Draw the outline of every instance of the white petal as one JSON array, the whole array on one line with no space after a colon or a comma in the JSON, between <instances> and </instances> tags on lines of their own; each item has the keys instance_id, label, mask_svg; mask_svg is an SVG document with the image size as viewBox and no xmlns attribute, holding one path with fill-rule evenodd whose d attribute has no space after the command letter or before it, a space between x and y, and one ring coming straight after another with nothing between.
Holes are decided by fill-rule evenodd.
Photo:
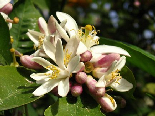
<instances>
[{"instance_id":1,"label":"white petal","mask_svg":"<svg viewBox=\"0 0 155 116\"><path fill-rule=\"evenodd\" d=\"M103 75L98 81L95 86L98 87L105 87L106 85L105 75Z\"/></svg>"},{"instance_id":2,"label":"white petal","mask_svg":"<svg viewBox=\"0 0 155 116\"><path fill-rule=\"evenodd\" d=\"M124 92L129 91L132 87L133 89L133 87L132 83L128 82L126 79L122 78L120 79L116 82L113 82L110 86L117 91Z\"/></svg>"},{"instance_id":3,"label":"white petal","mask_svg":"<svg viewBox=\"0 0 155 116\"><path fill-rule=\"evenodd\" d=\"M127 57L123 56L119 59L119 62L118 60L116 64L115 65L115 69L114 67L113 71L119 70L120 71L124 66L126 62L126 58Z\"/></svg>"},{"instance_id":4,"label":"white petal","mask_svg":"<svg viewBox=\"0 0 155 116\"><path fill-rule=\"evenodd\" d=\"M48 30L47 24L45 20L43 20L45 19L41 17L38 19L38 23L40 31L43 33L47 36L49 35Z\"/></svg>"},{"instance_id":5,"label":"white petal","mask_svg":"<svg viewBox=\"0 0 155 116\"><path fill-rule=\"evenodd\" d=\"M78 27L76 21L69 15L65 13L61 12L56 12L56 14L58 18L60 21L61 23L62 21L67 19L67 22L65 26L67 31L68 31L68 32L70 36L70 37L74 36L78 34Z\"/></svg>"},{"instance_id":6,"label":"white petal","mask_svg":"<svg viewBox=\"0 0 155 116\"><path fill-rule=\"evenodd\" d=\"M72 58L68 64L67 69L68 72L71 73L75 70L78 65L80 61L80 57L78 56L76 56Z\"/></svg>"},{"instance_id":7,"label":"white petal","mask_svg":"<svg viewBox=\"0 0 155 116\"><path fill-rule=\"evenodd\" d=\"M92 55L92 60L91 58L90 62L97 62L102 55L103 54L99 54L92 52L91 51Z\"/></svg>"},{"instance_id":8,"label":"white petal","mask_svg":"<svg viewBox=\"0 0 155 116\"><path fill-rule=\"evenodd\" d=\"M55 61L55 53L56 49L54 45L48 40L44 40L43 47L44 50L47 55L54 61Z\"/></svg>"},{"instance_id":9,"label":"white petal","mask_svg":"<svg viewBox=\"0 0 155 116\"><path fill-rule=\"evenodd\" d=\"M48 29L50 33L51 34L55 33L56 29L55 22L57 22L55 18L54 19L53 15L51 15L48 21Z\"/></svg>"},{"instance_id":10,"label":"white petal","mask_svg":"<svg viewBox=\"0 0 155 116\"><path fill-rule=\"evenodd\" d=\"M77 73L78 72L83 68L85 67L83 66L85 66L83 62L80 62L77 66L73 72L73 73Z\"/></svg>"},{"instance_id":11,"label":"white petal","mask_svg":"<svg viewBox=\"0 0 155 116\"><path fill-rule=\"evenodd\" d=\"M77 51L78 46L80 41L76 38L72 39L70 39L67 43L65 47L65 52L67 49L69 55L71 52L71 58L75 56Z\"/></svg>"},{"instance_id":12,"label":"white petal","mask_svg":"<svg viewBox=\"0 0 155 116\"><path fill-rule=\"evenodd\" d=\"M119 47L106 45L99 45L91 47L91 51L95 53L101 54L110 53L116 53L128 56L130 57L129 53L125 50Z\"/></svg>"},{"instance_id":13,"label":"white petal","mask_svg":"<svg viewBox=\"0 0 155 116\"><path fill-rule=\"evenodd\" d=\"M67 41L69 40L69 38L65 30L56 22L56 27L59 33L64 40Z\"/></svg>"},{"instance_id":14,"label":"white petal","mask_svg":"<svg viewBox=\"0 0 155 116\"><path fill-rule=\"evenodd\" d=\"M87 47L80 41L79 45L77 49L77 55L79 55L85 52L86 50L87 52Z\"/></svg>"},{"instance_id":15,"label":"white petal","mask_svg":"<svg viewBox=\"0 0 155 116\"><path fill-rule=\"evenodd\" d=\"M39 57L33 57L32 60L43 66L45 68L46 68L51 65L53 65L51 63L43 58Z\"/></svg>"},{"instance_id":16,"label":"white petal","mask_svg":"<svg viewBox=\"0 0 155 116\"><path fill-rule=\"evenodd\" d=\"M67 96L67 95L69 91L69 77L65 79L63 79L61 80L58 85L58 94L63 97Z\"/></svg>"},{"instance_id":17,"label":"white petal","mask_svg":"<svg viewBox=\"0 0 155 116\"><path fill-rule=\"evenodd\" d=\"M51 80L43 84L34 91L33 94L36 96L40 96L45 94L49 92L55 87L59 84L57 83L61 80L53 80L55 79Z\"/></svg>"},{"instance_id":18,"label":"white petal","mask_svg":"<svg viewBox=\"0 0 155 116\"><path fill-rule=\"evenodd\" d=\"M48 79L50 77L44 73L34 73L30 75L30 77L37 81L44 79ZM45 72L48 73L52 73L52 71L47 71L49 72Z\"/></svg>"},{"instance_id":19,"label":"white petal","mask_svg":"<svg viewBox=\"0 0 155 116\"><path fill-rule=\"evenodd\" d=\"M0 9L10 2L12 0L0 0Z\"/></svg>"},{"instance_id":20,"label":"white petal","mask_svg":"<svg viewBox=\"0 0 155 116\"><path fill-rule=\"evenodd\" d=\"M55 55L56 63L61 69L65 69L64 62L64 56L62 43L60 39L58 39L56 46L56 51Z\"/></svg>"}]
</instances>

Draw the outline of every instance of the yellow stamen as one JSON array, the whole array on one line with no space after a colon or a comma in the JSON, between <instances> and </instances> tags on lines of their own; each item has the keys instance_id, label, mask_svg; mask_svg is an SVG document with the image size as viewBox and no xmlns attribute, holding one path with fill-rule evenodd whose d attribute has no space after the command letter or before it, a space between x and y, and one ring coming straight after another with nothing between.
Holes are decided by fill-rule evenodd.
<instances>
[{"instance_id":1,"label":"yellow stamen","mask_svg":"<svg viewBox=\"0 0 155 116\"><path fill-rule=\"evenodd\" d=\"M16 49L12 48L11 47L10 52L14 53L12 52L15 52L15 50Z\"/></svg>"},{"instance_id":2,"label":"yellow stamen","mask_svg":"<svg viewBox=\"0 0 155 116\"><path fill-rule=\"evenodd\" d=\"M83 70L87 73L91 73L89 72L93 71L94 67L92 63L90 62L86 62L85 65L85 69Z\"/></svg>"},{"instance_id":3,"label":"yellow stamen","mask_svg":"<svg viewBox=\"0 0 155 116\"><path fill-rule=\"evenodd\" d=\"M60 71L56 66L52 65L48 66L45 68L52 70L53 71L51 75L51 73L45 73L46 76L50 76L51 79L56 79L59 75Z\"/></svg>"},{"instance_id":4,"label":"yellow stamen","mask_svg":"<svg viewBox=\"0 0 155 116\"><path fill-rule=\"evenodd\" d=\"M71 58L72 52L70 54L68 51L68 49L67 49L64 54L65 54L64 59L64 65L67 66Z\"/></svg>"},{"instance_id":5,"label":"yellow stamen","mask_svg":"<svg viewBox=\"0 0 155 116\"><path fill-rule=\"evenodd\" d=\"M6 21L6 22L15 24L19 23L19 18L15 17L13 20L9 19L4 20Z\"/></svg>"},{"instance_id":6,"label":"yellow stamen","mask_svg":"<svg viewBox=\"0 0 155 116\"><path fill-rule=\"evenodd\" d=\"M121 74L117 72L119 72L118 68L116 71L111 73L112 78L108 80L109 82L116 81L114 82L120 84L118 81L123 77L119 75Z\"/></svg>"}]
</instances>

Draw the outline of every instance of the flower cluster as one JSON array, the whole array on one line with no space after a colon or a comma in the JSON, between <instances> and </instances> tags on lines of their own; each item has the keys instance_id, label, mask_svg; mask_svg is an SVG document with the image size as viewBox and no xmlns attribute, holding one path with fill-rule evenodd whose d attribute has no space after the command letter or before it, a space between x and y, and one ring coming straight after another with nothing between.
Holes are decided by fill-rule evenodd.
<instances>
[{"instance_id":1,"label":"flower cluster","mask_svg":"<svg viewBox=\"0 0 155 116\"><path fill-rule=\"evenodd\" d=\"M26 67L34 69L46 69L45 73L34 73L29 76L35 80L37 84L42 84L32 93L36 96L41 96L49 92L64 97L70 92L73 96L77 97L82 93L83 89L83 84L85 84L89 93L100 105L103 110L107 112L110 112L116 109L117 105L115 101L107 92L109 88L117 91L124 92L128 91L134 86L120 75L120 73L126 62L126 56L130 57L127 51L121 48L115 46L103 45L99 45L99 38L97 35L98 32L93 25L87 25L79 29L75 20L69 15L65 13L61 12L56 12L56 14L60 22L60 23L51 15L47 23L41 16L38 21L40 32L35 31L29 29L27 33L29 37L34 43L34 48L36 51L30 56L25 55L20 58L21 63Z\"/></svg>"}]
</instances>

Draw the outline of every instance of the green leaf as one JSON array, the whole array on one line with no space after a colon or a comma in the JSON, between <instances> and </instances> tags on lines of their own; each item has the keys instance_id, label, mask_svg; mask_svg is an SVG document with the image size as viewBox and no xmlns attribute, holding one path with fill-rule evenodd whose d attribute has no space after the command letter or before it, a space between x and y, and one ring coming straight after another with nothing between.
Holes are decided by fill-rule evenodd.
<instances>
[{"instance_id":1,"label":"green leaf","mask_svg":"<svg viewBox=\"0 0 155 116\"><path fill-rule=\"evenodd\" d=\"M0 64L5 65L7 64L10 65L12 61L12 56L10 52L11 45L10 42L10 36L9 29L7 24L1 15L0 13Z\"/></svg>"},{"instance_id":2,"label":"green leaf","mask_svg":"<svg viewBox=\"0 0 155 116\"><path fill-rule=\"evenodd\" d=\"M155 56L135 46L127 44L125 44L121 42L109 39L108 39L101 37L100 40L100 44L104 44L117 46L122 48L129 52L129 53L131 56L132 57L127 57L127 61L140 68L141 69L142 69L152 75L155 76L155 66L154 68L155 62Z\"/></svg>"},{"instance_id":3,"label":"green leaf","mask_svg":"<svg viewBox=\"0 0 155 116\"><path fill-rule=\"evenodd\" d=\"M77 97L77 98L70 95L67 95L67 97L59 98L59 100L55 103L47 108L44 113L45 116L104 116L100 110L100 108L98 104L96 102L90 95L84 93L79 97Z\"/></svg>"},{"instance_id":4,"label":"green leaf","mask_svg":"<svg viewBox=\"0 0 155 116\"><path fill-rule=\"evenodd\" d=\"M37 26L38 19L40 16L39 12L37 11L33 5L34 4L30 1L32 0L19 0L16 4L15 2L14 8L10 15L10 18L13 19L14 17L18 17L19 19L19 23L17 24L13 24L13 29L12 27L10 35L13 36L14 40L13 45L13 47L19 51L20 52L24 54L28 52L32 52L33 50L33 43L28 37L26 34L28 31L28 29L34 30L38 30L38 24Z\"/></svg>"},{"instance_id":5,"label":"green leaf","mask_svg":"<svg viewBox=\"0 0 155 116\"><path fill-rule=\"evenodd\" d=\"M133 94L135 90L136 86L136 82L134 76L132 72L129 68L125 66L124 68L123 66L123 68L120 73L121 73L122 78L126 79L127 81L133 84L133 88L126 92L122 93L127 99L127 97L130 98L134 98Z\"/></svg>"},{"instance_id":6,"label":"green leaf","mask_svg":"<svg viewBox=\"0 0 155 116\"><path fill-rule=\"evenodd\" d=\"M18 68L10 66L0 66L0 94L0 110L5 110L17 107L22 105L27 104L34 101L40 97L34 97L32 94L32 93L35 89L36 88L36 84L33 84L27 81L25 77L25 73L29 74L29 76L32 72L30 70L22 68L22 71L20 66L19 68Z\"/></svg>"}]
</instances>

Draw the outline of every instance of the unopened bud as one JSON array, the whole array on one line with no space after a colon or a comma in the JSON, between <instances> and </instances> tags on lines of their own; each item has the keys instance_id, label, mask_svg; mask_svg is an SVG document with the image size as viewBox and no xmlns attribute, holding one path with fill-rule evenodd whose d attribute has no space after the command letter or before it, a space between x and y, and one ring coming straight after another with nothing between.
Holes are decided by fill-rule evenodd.
<instances>
[{"instance_id":1,"label":"unopened bud","mask_svg":"<svg viewBox=\"0 0 155 116\"><path fill-rule=\"evenodd\" d=\"M87 51L81 54L80 53L81 58L80 61L85 62L90 61L92 57L92 53L91 52L87 50Z\"/></svg>"},{"instance_id":2,"label":"unopened bud","mask_svg":"<svg viewBox=\"0 0 155 116\"><path fill-rule=\"evenodd\" d=\"M116 53L112 53L105 56L104 54L103 57L101 57L98 61L94 63L94 67L107 67L111 66L112 62L116 60L119 60L120 59L120 55Z\"/></svg>"},{"instance_id":3,"label":"unopened bud","mask_svg":"<svg viewBox=\"0 0 155 116\"><path fill-rule=\"evenodd\" d=\"M71 87L71 92L72 96L77 97L81 95L83 90L82 86L79 84L75 84L75 85Z\"/></svg>"},{"instance_id":4,"label":"unopened bud","mask_svg":"<svg viewBox=\"0 0 155 116\"><path fill-rule=\"evenodd\" d=\"M141 3L140 4L139 0L135 0L134 3L135 6L138 7L139 7Z\"/></svg>"},{"instance_id":5,"label":"unopened bud","mask_svg":"<svg viewBox=\"0 0 155 116\"><path fill-rule=\"evenodd\" d=\"M107 112L111 112L115 110L117 106L116 102L115 101L110 95L106 94L104 94L106 95L102 97L97 100L97 101L100 105L103 111L107 113Z\"/></svg>"},{"instance_id":6,"label":"unopened bud","mask_svg":"<svg viewBox=\"0 0 155 116\"><path fill-rule=\"evenodd\" d=\"M80 84L84 84L86 82L87 78L87 76L85 72L78 72L76 75L75 80L76 78L76 82L78 82Z\"/></svg>"},{"instance_id":7,"label":"unopened bud","mask_svg":"<svg viewBox=\"0 0 155 116\"><path fill-rule=\"evenodd\" d=\"M33 56L24 55L20 57L20 61L23 66L27 68L34 69L42 69L43 67L37 63L33 61L32 60Z\"/></svg>"},{"instance_id":8,"label":"unopened bud","mask_svg":"<svg viewBox=\"0 0 155 116\"><path fill-rule=\"evenodd\" d=\"M105 87L96 87L96 94L99 98L100 95L101 97L104 96L105 92Z\"/></svg>"},{"instance_id":9,"label":"unopened bud","mask_svg":"<svg viewBox=\"0 0 155 116\"><path fill-rule=\"evenodd\" d=\"M12 11L13 7L11 3L6 4L4 7L3 6L0 10L0 12L2 12L6 14L8 14Z\"/></svg>"},{"instance_id":10,"label":"unopened bud","mask_svg":"<svg viewBox=\"0 0 155 116\"><path fill-rule=\"evenodd\" d=\"M107 70L107 68L95 68L92 72L93 77L99 78L103 76L103 75Z\"/></svg>"}]
</instances>

